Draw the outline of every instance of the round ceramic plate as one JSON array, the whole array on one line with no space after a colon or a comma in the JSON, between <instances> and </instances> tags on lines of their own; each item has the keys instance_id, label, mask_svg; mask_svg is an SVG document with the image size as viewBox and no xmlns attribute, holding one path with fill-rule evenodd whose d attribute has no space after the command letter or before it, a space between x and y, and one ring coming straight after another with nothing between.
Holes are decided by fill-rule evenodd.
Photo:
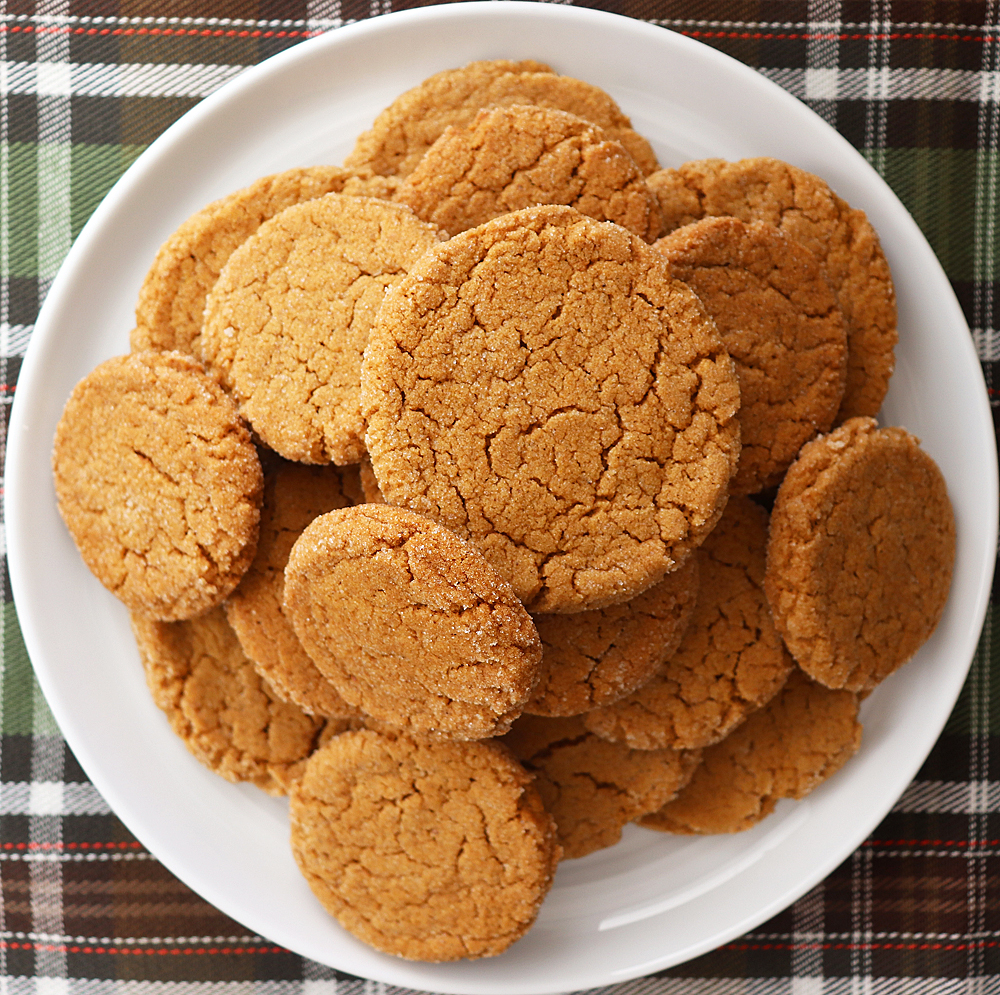
<instances>
[{"instance_id":1,"label":"round ceramic plate","mask_svg":"<svg viewBox=\"0 0 1000 995\"><path fill-rule=\"evenodd\" d=\"M11 582L27 647L53 712L82 766L119 816L161 861L200 894L252 930L321 963L390 984L465 995L561 992L623 981L694 957L756 926L804 893L850 853L899 797L934 743L961 688L983 620L997 539L996 451L984 387L965 321L939 265L909 214L857 152L806 107L751 70L713 50L656 26L592 10L545 3L455 3L385 15L314 39L248 71L193 109L142 156L109 195L75 243L45 302L21 373L10 429L5 489ZM664 166L702 157L777 156L824 177L843 198L866 211L880 234L897 282L900 318L899 361L882 419L914 431L945 472L958 518L956 577L945 617L928 645L863 704L864 745L848 765L801 804L787 802L755 830L730 837L687 839L629 827L620 845L562 865L535 928L505 954L489 960L440 965L412 963L381 955L344 933L315 902L290 856L285 804L250 787L231 785L199 766L171 732L147 693L125 610L85 569L57 514L48 463L54 427L73 385L104 358L126 351L139 284L160 243L195 209L266 174L296 166L340 162L381 107L434 72L479 58L534 58L607 89L652 143Z\"/></svg>"}]
</instances>

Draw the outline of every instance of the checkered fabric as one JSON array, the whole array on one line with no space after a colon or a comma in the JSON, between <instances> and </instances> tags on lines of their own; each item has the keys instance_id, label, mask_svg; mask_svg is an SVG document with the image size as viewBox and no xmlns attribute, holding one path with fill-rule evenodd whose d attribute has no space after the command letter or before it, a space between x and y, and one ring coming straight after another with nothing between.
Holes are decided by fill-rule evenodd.
<instances>
[{"instance_id":1,"label":"checkered fabric","mask_svg":"<svg viewBox=\"0 0 1000 995\"><path fill-rule=\"evenodd\" d=\"M0 2L0 376L4 421L39 306L72 241L109 187L161 130L239 71L318 32L414 3L388 0L8 0ZM802 99L847 137L888 181L922 227L957 292L979 351L995 411L1000 359L1000 1L942 0L594 0L588 4L654 22L702 40L749 64ZM0 994L129 993L208 995L230 991L312 995L390 990L305 961L226 918L176 880L129 834L89 783L59 734L31 673L4 573L0 705ZM969 680L938 745L891 814L843 865L794 905L750 934L681 967L602 991L651 995L902 993L909 995L1000 992L1000 635L992 605Z\"/></svg>"}]
</instances>

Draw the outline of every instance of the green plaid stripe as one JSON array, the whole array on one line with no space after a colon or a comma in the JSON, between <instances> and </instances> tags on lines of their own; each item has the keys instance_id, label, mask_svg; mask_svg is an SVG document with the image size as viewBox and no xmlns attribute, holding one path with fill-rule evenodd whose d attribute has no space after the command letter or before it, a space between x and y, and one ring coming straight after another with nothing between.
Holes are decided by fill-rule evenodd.
<instances>
[{"instance_id":1,"label":"green plaid stripe","mask_svg":"<svg viewBox=\"0 0 1000 995\"><path fill-rule=\"evenodd\" d=\"M240 3L206 2L135 0L0 0L0 377L5 416L39 305L66 251L108 188L160 132L207 94L245 68L320 31L415 3L362 0ZM593 5L650 20L700 39L752 66L812 106L876 166L913 214L946 269L969 321L991 390L999 372L1000 248L1000 3L950 0L599 0ZM5 579L0 669L0 991L28 995L119 993L174 995L354 993L397 990L344 976L284 951L226 918L183 886L134 840L95 792L61 739L30 672ZM603 990L616 995L845 995L864 992L916 995L1000 991L1000 614L992 606L970 677L941 739L904 797L860 849L814 890L760 928L710 954L655 976Z\"/></svg>"}]
</instances>

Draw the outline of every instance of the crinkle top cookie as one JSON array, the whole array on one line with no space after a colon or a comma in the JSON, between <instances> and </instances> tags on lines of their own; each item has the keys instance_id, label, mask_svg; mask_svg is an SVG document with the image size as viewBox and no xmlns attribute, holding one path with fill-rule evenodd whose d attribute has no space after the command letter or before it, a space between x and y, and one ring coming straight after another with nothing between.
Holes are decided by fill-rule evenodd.
<instances>
[{"instance_id":1,"label":"crinkle top cookie","mask_svg":"<svg viewBox=\"0 0 1000 995\"><path fill-rule=\"evenodd\" d=\"M619 226L594 221L569 207L545 206L505 215L432 248L386 297L363 360L362 383L367 448L384 499L427 515L474 541L532 612L580 611L629 599L675 568L716 524L739 453L738 388L734 367L712 323L691 290L671 277L663 256Z\"/></svg>"}]
</instances>

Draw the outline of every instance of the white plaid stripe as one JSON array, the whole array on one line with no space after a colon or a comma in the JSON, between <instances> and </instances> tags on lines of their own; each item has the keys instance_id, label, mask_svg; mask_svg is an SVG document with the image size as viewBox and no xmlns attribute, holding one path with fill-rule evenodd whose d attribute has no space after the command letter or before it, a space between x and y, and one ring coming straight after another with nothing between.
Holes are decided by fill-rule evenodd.
<instances>
[{"instance_id":1,"label":"white plaid stripe","mask_svg":"<svg viewBox=\"0 0 1000 995\"><path fill-rule=\"evenodd\" d=\"M0 815L56 815L60 816L110 814L111 810L102 797L91 784L56 781L0 783Z\"/></svg>"},{"instance_id":2,"label":"white plaid stripe","mask_svg":"<svg viewBox=\"0 0 1000 995\"><path fill-rule=\"evenodd\" d=\"M916 780L909 786L893 808L893 812L971 814L1000 810L1000 782L994 781L956 782L929 780Z\"/></svg>"}]
</instances>

